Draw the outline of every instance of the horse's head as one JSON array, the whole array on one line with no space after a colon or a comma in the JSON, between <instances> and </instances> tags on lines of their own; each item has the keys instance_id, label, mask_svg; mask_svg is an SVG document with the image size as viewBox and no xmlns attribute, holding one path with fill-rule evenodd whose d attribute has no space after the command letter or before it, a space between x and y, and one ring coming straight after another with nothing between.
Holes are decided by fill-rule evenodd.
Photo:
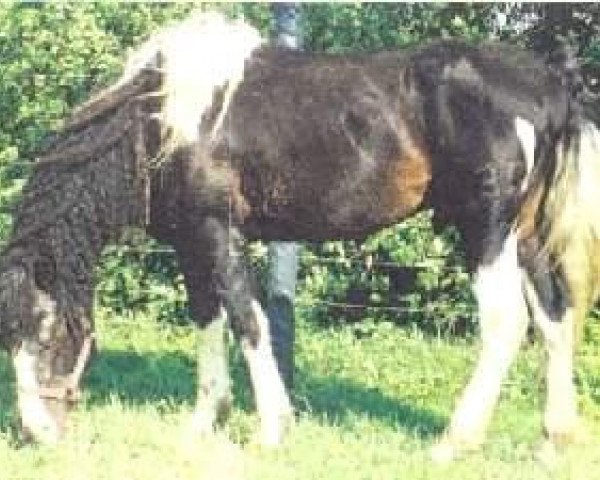
<instances>
[{"instance_id":1,"label":"horse's head","mask_svg":"<svg viewBox=\"0 0 600 480\"><path fill-rule=\"evenodd\" d=\"M65 428L66 414L79 396L79 381L91 352L92 344L89 322L84 322L84 312L73 308L69 292L63 292L65 298L58 299L56 294L46 290L44 264L24 254L18 261L6 262L0 272L0 331L3 343L11 350L16 376L17 402L23 432L26 439L52 444L61 438Z\"/></svg>"}]
</instances>

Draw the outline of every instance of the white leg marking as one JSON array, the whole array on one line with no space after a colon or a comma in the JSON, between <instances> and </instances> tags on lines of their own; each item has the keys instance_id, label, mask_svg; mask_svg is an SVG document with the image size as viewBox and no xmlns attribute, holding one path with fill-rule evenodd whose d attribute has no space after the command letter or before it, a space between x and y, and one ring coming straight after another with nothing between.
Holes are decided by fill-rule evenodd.
<instances>
[{"instance_id":1,"label":"white leg marking","mask_svg":"<svg viewBox=\"0 0 600 480\"><path fill-rule=\"evenodd\" d=\"M45 443L56 443L60 438L61 434L59 426L49 411L43 400L38 396L37 392L40 386L37 376L37 355L34 353L37 347L24 340L13 359L17 381L18 407L24 429L33 436L35 440Z\"/></svg>"},{"instance_id":2,"label":"white leg marking","mask_svg":"<svg viewBox=\"0 0 600 480\"><path fill-rule=\"evenodd\" d=\"M561 322L548 322L543 328L547 346L548 357L547 374L547 401L544 418L544 423L547 434L551 440L561 443L573 440L578 426L578 419L576 399L576 390L573 378L573 351L574 329L572 312L567 311Z\"/></svg>"},{"instance_id":3,"label":"white leg marking","mask_svg":"<svg viewBox=\"0 0 600 480\"><path fill-rule=\"evenodd\" d=\"M280 444L285 430L292 420L292 409L282 380L280 376L272 350L268 319L257 301L253 300L252 307L259 329L259 338L258 345L252 347L246 339L242 343L242 347L249 369L254 390L256 405L261 424L261 444L273 446Z\"/></svg>"},{"instance_id":4,"label":"white leg marking","mask_svg":"<svg viewBox=\"0 0 600 480\"><path fill-rule=\"evenodd\" d=\"M229 408L231 401L230 387L231 383L228 367L228 355L226 337L226 330L227 316L225 310L221 309L220 315L198 333L198 351L197 355L198 367L198 396L196 408L192 421L192 428L194 432L204 435L212 433L220 413L227 413L219 411Z\"/></svg>"},{"instance_id":5,"label":"white leg marking","mask_svg":"<svg viewBox=\"0 0 600 480\"><path fill-rule=\"evenodd\" d=\"M526 165L526 174L522 183L521 190L524 191L527 187L529 183L529 178L533 169L535 160L535 146L536 142L535 135L535 129L532 123L520 117L515 117L514 123L517 136L521 143L523 149Z\"/></svg>"},{"instance_id":6,"label":"white leg marking","mask_svg":"<svg viewBox=\"0 0 600 480\"><path fill-rule=\"evenodd\" d=\"M528 280L525 285L528 299L532 309L534 321L541 331L545 340L548 358L547 369L547 400L544 418L544 425L550 441L564 442L572 440L578 428L578 418L576 400L576 390L573 378L573 349L575 328L573 311L568 308L560 322L552 321L548 316L540 304L533 286Z\"/></svg>"},{"instance_id":7,"label":"white leg marking","mask_svg":"<svg viewBox=\"0 0 600 480\"><path fill-rule=\"evenodd\" d=\"M484 438L485 432L500 392L502 382L525 334L527 325L527 312L522 291L522 273L518 266L517 251L517 238L512 232L506 240L503 250L491 264L479 267L473 287L479 304L481 337L482 343L479 359L474 373L454 411L446 437L432 452L434 459L440 461L451 460L455 455L457 449L471 449L479 446Z\"/></svg>"}]
</instances>

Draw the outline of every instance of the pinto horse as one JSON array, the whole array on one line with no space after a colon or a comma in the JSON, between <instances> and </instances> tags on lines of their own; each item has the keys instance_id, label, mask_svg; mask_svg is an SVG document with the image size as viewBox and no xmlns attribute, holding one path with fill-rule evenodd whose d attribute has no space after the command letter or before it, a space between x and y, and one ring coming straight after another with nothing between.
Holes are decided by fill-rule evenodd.
<instances>
[{"instance_id":1,"label":"pinto horse","mask_svg":"<svg viewBox=\"0 0 600 480\"><path fill-rule=\"evenodd\" d=\"M524 51L497 44L474 46L456 41L443 41L404 51L334 55L304 53L268 46L251 26L205 12L154 35L131 56L121 80L77 110L65 128L42 154L17 214L14 232L0 264L0 324L3 341L14 354L18 387L18 402L23 424L34 438L51 441L59 438L65 405L72 399L88 356L92 330L93 265L103 246L120 228L135 224L174 247L185 278L191 312L201 331L198 401L194 421L200 431L211 431L220 410L228 405L230 388L223 331L225 310L248 365L261 424L261 441L277 445L291 416L291 406L273 358L267 318L252 289L241 248L245 240L305 240L360 239L419 210L432 207L437 225L453 225L460 231L479 307L482 346L473 376L457 404L437 453L448 456L481 443L504 378L532 318L544 336L549 360L545 429L551 441L567 440L576 432L577 416L572 367L574 330L597 295L600 227L600 133L595 122L597 106L577 98L565 75Z\"/></svg>"}]
</instances>

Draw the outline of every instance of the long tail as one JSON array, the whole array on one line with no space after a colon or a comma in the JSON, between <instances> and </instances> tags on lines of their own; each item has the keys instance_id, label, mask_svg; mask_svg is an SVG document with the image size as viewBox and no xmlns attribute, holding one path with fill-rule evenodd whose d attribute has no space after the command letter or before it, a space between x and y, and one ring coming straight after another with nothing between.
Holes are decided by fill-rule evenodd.
<instances>
[{"instance_id":1,"label":"long tail","mask_svg":"<svg viewBox=\"0 0 600 480\"><path fill-rule=\"evenodd\" d=\"M555 160L556 164L540 213L543 217L545 248L554 262L558 265L566 283L576 318L580 324L598 296L600 280L600 131L594 123L586 119L581 119L575 127L575 131L558 143Z\"/></svg>"}]
</instances>

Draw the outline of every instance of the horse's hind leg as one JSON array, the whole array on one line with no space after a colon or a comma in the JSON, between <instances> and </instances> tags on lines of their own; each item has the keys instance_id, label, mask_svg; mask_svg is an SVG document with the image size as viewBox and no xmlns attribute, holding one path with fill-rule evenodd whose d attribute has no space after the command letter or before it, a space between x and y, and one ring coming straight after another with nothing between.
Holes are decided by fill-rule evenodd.
<instances>
[{"instance_id":1,"label":"horse's hind leg","mask_svg":"<svg viewBox=\"0 0 600 480\"><path fill-rule=\"evenodd\" d=\"M578 429L578 420L576 400L576 391L573 376L574 315L572 309L566 309L562 317L557 321L551 319L540 306L535 292L532 287L528 287L528 301L535 306L533 317L544 338L547 354L546 379L547 397L544 415L544 428L548 439L555 447L570 443L575 439Z\"/></svg>"},{"instance_id":2,"label":"horse's hind leg","mask_svg":"<svg viewBox=\"0 0 600 480\"><path fill-rule=\"evenodd\" d=\"M574 441L579 431L579 423L577 411L576 392L573 375L573 356L576 315L574 310L567 301L566 289L555 272L546 267L542 272L528 267L528 274L524 284L527 300L533 319L543 336L547 353L546 378L547 399L544 416L544 426L546 435L553 446L558 446Z\"/></svg>"},{"instance_id":3,"label":"horse's hind leg","mask_svg":"<svg viewBox=\"0 0 600 480\"><path fill-rule=\"evenodd\" d=\"M233 332L240 341L243 353L248 366L253 387L256 405L261 424L261 444L274 445L280 443L284 431L292 419L292 412L290 403L272 351L268 320L252 289L253 283L241 253L241 239L236 229L225 225L216 219L207 219L206 230L212 239L215 258L215 271L220 296L229 315Z\"/></svg>"},{"instance_id":4,"label":"horse's hind leg","mask_svg":"<svg viewBox=\"0 0 600 480\"><path fill-rule=\"evenodd\" d=\"M502 382L517 352L525 333L528 322L528 314L522 291L522 274L518 264L516 235L511 234L504 241L501 252L490 262L479 266L475 274L474 289L478 304L480 319L481 349L475 371L453 413L447 433L441 443L437 445L432 452L434 459L442 461L452 459L457 451L477 448L482 442L494 407L499 396Z\"/></svg>"},{"instance_id":5,"label":"horse's hind leg","mask_svg":"<svg viewBox=\"0 0 600 480\"><path fill-rule=\"evenodd\" d=\"M243 333L244 327L240 325L241 346L249 369L255 396L256 405L261 424L260 442L265 445L276 445L280 443L285 432L289 425L293 421L291 405L276 363L272 348L268 319L260 304L253 298L250 303L252 311L251 315L246 314L242 317L237 317L237 321L241 323L254 322L252 329L256 328L258 335Z\"/></svg>"},{"instance_id":6,"label":"horse's hind leg","mask_svg":"<svg viewBox=\"0 0 600 480\"><path fill-rule=\"evenodd\" d=\"M231 406L231 383L228 365L227 332L227 316L220 303L213 279L212 272L214 267L212 258L206 254L205 244L199 240L176 246L179 262L183 271L191 314L198 327L197 361L198 381L197 399L195 411L192 421L192 429L194 433L205 434L212 433L216 423L228 414Z\"/></svg>"}]
</instances>

